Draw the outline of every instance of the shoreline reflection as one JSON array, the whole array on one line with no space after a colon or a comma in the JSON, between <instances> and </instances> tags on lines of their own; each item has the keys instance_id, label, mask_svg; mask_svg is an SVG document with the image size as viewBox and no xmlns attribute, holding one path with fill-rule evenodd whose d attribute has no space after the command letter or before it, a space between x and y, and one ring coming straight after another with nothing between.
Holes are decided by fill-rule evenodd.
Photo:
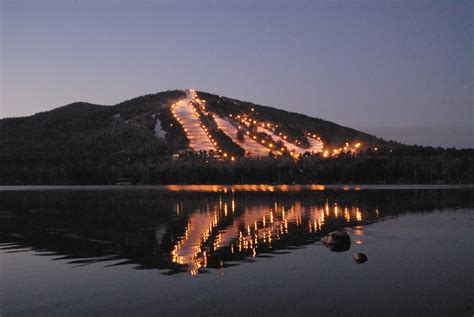
<instances>
[{"instance_id":1,"label":"shoreline reflection","mask_svg":"<svg viewBox=\"0 0 474 317\"><path fill-rule=\"evenodd\" d=\"M193 275L208 267L222 267L224 263L249 257L253 257L289 246L298 246L314 242L333 229L356 226L362 223L364 218L369 222L376 221L380 216L380 209L366 209L362 212L359 207L352 205L340 205L336 202L327 201L322 205L302 206L300 201L288 203L280 203L275 200L271 206L262 204L241 207L235 200L233 196L224 198L220 196L218 204L210 205L205 209L191 211L183 235L176 237L171 254L174 263L186 266L188 271ZM230 212L228 206L232 206Z\"/></svg>"},{"instance_id":2,"label":"shoreline reflection","mask_svg":"<svg viewBox=\"0 0 474 317\"><path fill-rule=\"evenodd\" d=\"M195 275L214 268L223 268L261 256L269 256L314 243L331 231L350 228L351 240L356 244L362 244L363 227L368 224L412 211L423 212L449 207L463 208L471 206L471 190L351 191L293 192L289 193L269 190L265 192L247 193L229 191L213 193L205 192L188 193L145 191L124 191L108 192L92 191L0 192L0 217L0 252L21 252L32 250L38 255L45 255L77 265L102 262L107 266L131 264L138 269L159 269L168 274L186 272Z\"/></svg>"}]
</instances>

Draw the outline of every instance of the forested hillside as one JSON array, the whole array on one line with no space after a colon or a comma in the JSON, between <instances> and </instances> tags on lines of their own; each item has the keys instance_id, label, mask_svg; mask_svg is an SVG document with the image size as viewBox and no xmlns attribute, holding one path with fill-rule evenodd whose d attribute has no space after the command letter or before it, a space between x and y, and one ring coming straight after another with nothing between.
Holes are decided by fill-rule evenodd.
<instances>
[{"instance_id":1,"label":"forested hillside","mask_svg":"<svg viewBox=\"0 0 474 317\"><path fill-rule=\"evenodd\" d=\"M389 141L320 119L241 101L203 92L175 90L134 98L113 106L105 106L78 102L27 117L0 119L0 184L95 184L138 183L154 184L187 183L335 183L341 182L364 183L472 183L474 151L408 146L393 141Z\"/></svg>"}]
</instances>

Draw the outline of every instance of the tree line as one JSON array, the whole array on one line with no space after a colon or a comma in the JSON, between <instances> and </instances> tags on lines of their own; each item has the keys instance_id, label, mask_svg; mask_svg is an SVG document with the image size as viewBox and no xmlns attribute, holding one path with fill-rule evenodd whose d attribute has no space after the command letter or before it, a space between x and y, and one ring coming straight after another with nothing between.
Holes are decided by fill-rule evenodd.
<instances>
[{"instance_id":1,"label":"tree line","mask_svg":"<svg viewBox=\"0 0 474 317\"><path fill-rule=\"evenodd\" d=\"M123 160L91 159L64 162L15 165L0 165L0 184L115 184L118 179L127 179L133 184L269 184L341 183L408 184L412 183L433 184L474 183L474 150L443 150L439 155L410 155L399 153L384 154L365 152L359 155L342 155L338 157L323 158L318 155L301 156L298 160L288 156L251 158L239 158L235 161L223 160L204 152L189 152L171 157L159 155L153 152L138 154Z\"/></svg>"}]
</instances>

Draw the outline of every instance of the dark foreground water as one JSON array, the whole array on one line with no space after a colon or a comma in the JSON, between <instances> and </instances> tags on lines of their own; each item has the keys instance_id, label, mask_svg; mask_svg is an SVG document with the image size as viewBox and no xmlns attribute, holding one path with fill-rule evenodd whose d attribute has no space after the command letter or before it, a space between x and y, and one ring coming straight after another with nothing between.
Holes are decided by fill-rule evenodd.
<instances>
[{"instance_id":1,"label":"dark foreground water","mask_svg":"<svg viewBox=\"0 0 474 317\"><path fill-rule=\"evenodd\" d=\"M373 187L365 188L337 187L274 187L270 186L230 187L208 186L207 187L113 187L49 188L0 188L0 316L27 315L156 315L163 316L186 315L228 315L419 316L473 316L474 265L474 205L472 188ZM347 229L351 238L350 250L334 253L319 241L329 231ZM369 257L367 262L357 265L352 258L355 252L363 252Z\"/></svg>"}]
</instances>

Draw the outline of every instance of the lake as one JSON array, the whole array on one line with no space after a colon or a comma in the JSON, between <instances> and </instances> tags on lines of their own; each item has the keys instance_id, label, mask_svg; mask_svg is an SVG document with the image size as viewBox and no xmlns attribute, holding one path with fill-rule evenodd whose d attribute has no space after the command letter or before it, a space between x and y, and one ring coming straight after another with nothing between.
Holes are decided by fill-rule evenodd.
<instances>
[{"instance_id":1,"label":"lake","mask_svg":"<svg viewBox=\"0 0 474 317\"><path fill-rule=\"evenodd\" d=\"M228 186L200 185L174 186L0 186L0 316L65 315L220 315L364 316L369 315L400 316L471 316L474 312L473 292L474 260L474 188L470 186L399 186L245 185ZM330 232L346 230L351 244L345 250L333 251L320 240ZM357 264L352 257L358 252L366 254L368 259L365 263Z\"/></svg>"}]
</instances>

